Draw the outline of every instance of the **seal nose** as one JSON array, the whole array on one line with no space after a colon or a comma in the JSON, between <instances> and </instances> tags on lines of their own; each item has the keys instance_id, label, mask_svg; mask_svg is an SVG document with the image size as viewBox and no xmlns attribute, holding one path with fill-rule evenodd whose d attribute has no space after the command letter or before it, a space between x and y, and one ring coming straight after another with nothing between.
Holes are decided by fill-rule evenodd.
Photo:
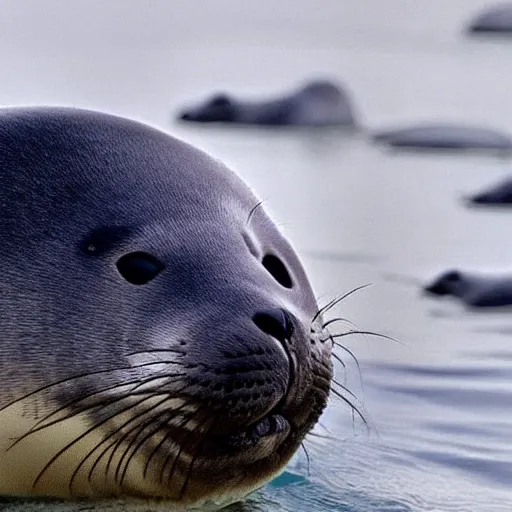
<instances>
[{"instance_id":1,"label":"seal nose","mask_svg":"<svg viewBox=\"0 0 512 512\"><path fill-rule=\"evenodd\" d=\"M253 317L253 321L259 329L265 333L270 335L279 341L282 342L290 338L293 332L293 326L288 313L282 309L270 309L268 310L263 310L256 313Z\"/></svg>"}]
</instances>

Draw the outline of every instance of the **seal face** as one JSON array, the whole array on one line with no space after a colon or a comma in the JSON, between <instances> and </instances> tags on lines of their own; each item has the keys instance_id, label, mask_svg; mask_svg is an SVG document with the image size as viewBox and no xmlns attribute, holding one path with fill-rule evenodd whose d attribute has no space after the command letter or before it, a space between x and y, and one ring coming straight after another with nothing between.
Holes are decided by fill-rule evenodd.
<instances>
[{"instance_id":1,"label":"seal face","mask_svg":"<svg viewBox=\"0 0 512 512\"><path fill-rule=\"evenodd\" d=\"M512 34L512 4L501 5L495 6L485 10L476 16L474 20L470 24L468 30L471 33L504 33Z\"/></svg>"},{"instance_id":2,"label":"seal face","mask_svg":"<svg viewBox=\"0 0 512 512\"><path fill-rule=\"evenodd\" d=\"M430 295L445 296L451 296L457 298L467 306L475 308L485 308L500 307L512 305L512 276L492 276L481 274L475 274L454 270L450 270L442 274L431 283L424 288L424 292Z\"/></svg>"},{"instance_id":3,"label":"seal face","mask_svg":"<svg viewBox=\"0 0 512 512\"><path fill-rule=\"evenodd\" d=\"M378 132L372 137L376 142L386 144L393 147L415 148L422 149L478 149L501 150L512 150L512 139L507 135L491 129L460 125L448 124L432 124Z\"/></svg>"},{"instance_id":4,"label":"seal face","mask_svg":"<svg viewBox=\"0 0 512 512\"><path fill-rule=\"evenodd\" d=\"M209 123L213 122L276 126L330 126L335 125L354 126L356 122L354 112L348 92L332 82L324 80L318 80L304 85L295 91L281 98L257 101L249 101L233 98L225 93L217 93L210 99L198 106L190 108L178 115L179 119L186 121Z\"/></svg>"},{"instance_id":5,"label":"seal face","mask_svg":"<svg viewBox=\"0 0 512 512\"><path fill-rule=\"evenodd\" d=\"M326 404L330 387L332 340L325 331L311 287L296 254L247 187L235 174L197 149L144 125L105 114L65 108L31 108L0 110L0 184L2 192L0 223L2 290L0 297L0 495L22 496L89 497L127 496L161 498L184 505L227 504L249 493L280 472L319 417Z\"/></svg>"},{"instance_id":6,"label":"seal face","mask_svg":"<svg viewBox=\"0 0 512 512\"><path fill-rule=\"evenodd\" d=\"M512 178L508 178L486 189L467 198L467 203L471 205L485 205L508 206L512 205Z\"/></svg>"}]
</instances>

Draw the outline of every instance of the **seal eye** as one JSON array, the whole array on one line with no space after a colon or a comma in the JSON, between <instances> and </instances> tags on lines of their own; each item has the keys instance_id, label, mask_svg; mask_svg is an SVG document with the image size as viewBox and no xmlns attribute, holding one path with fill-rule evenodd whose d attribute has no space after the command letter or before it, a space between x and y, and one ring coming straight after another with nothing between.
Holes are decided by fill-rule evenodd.
<instances>
[{"instance_id":1,"label":"seal eye","mask_svg":"<svg viewBox=\"0 0 512 512\"><path fill-rule=\"evenodd\" d=\"M261 262L266 269L274 278L280 285L286 288L291 289L293 285L291 278L285 266L281 260L275 256L270 254L266 254Z\"/></svg>"},{"instance_id":2,"label":"seal eye","mask_svg":"<svg viewBox=\"0 0 512 512\"><path fill-rule=\"evenodd\" d=\"M147 283L157 276L163 269L164 265L153 256L143 252L134 252L122 256L117 262L117 268L120 274L130 283L136 285L142 285Z\"/></svg>"}]
</instances>

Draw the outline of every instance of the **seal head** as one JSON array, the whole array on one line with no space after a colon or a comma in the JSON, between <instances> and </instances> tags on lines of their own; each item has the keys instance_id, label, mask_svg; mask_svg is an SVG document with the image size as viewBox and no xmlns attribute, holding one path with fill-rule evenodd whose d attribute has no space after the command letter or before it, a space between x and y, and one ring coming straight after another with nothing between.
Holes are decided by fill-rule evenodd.
<instances>
[{"instance_id":1,"label":"seal head","mask_svg":"<svg viewBox=\"0 0 512 512\"><path fill-rule=\"evenodd\" d=\"M482 205L505 206L510 206L512 203L512 178L508 178L502 181L467 198L466 201L468 205Z\"/></svg>"},{"instance_id":2,"label":"seal head","mask_svg":"<svg viewBox=\"0 0 512 512\"><path fill-rule=\"evenodd\" d=\"M509 276L494 276L481 274L477 274L455 270L451 270L442 274L431 283L424 288L425 293L431 295L455 297L468 307L473 308L491 308L508 306L512 305L512 278Z\"/></svg>"},{"instance_id":3,"label":"seal head","mask_svg":"<svg viewBox=\"0 0 512 512\"><path fill-rule=\"evenodd\" d=\"M192 107L185 110L178 115L180 120L205 123L231 123L270 126L352 126L356 124L354 111L348 92L337 85L327 80L316 80L305 84L293 92L279 98L256 101L249 101L235 98L225 93L218 93L198 106Z\"/></svg>"},{"instance_id":4,"label":"seal head","mask_svg":"<svg viewBox=\"0 0 512 512\"><path fill-rule=\"evenodd\" d=\"M461 273L457 270L449 270L437 278L430 284L425 287L425 292L429 294L442 296L450 295L461 298L467 291L467 286L465 285L465 281Z\"/></svg>"},{"instance_id":5,"label":"seal head","mask_svg":"<svg viewBox=\"0 0 512 512\"><path fill-rule=\"evenodd\" d=\"M241 498L282 471L326 406L331 378L331 341L323 327L311 286L295 253L243 181L220 163L187 144L144 125L110 115L66 108L28 108L0 110L0 185L2 192L0 219L2 290L0 298L0 494L19 496L89 497L128 496L163 498L182 505L225 504Z\"/></svg>"}]
</instances>

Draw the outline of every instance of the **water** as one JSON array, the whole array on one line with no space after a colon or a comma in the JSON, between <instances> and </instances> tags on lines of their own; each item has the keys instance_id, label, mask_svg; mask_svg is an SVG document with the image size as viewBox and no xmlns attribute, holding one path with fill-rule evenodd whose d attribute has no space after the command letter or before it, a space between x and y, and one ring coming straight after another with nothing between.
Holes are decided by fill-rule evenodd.
<instances>
[{"instance_id":1,"label":"water","mask_svg":"<svg viewBox=\"0 0 512 512\"><path fill-rule=\"evenodd\" d=\"M235 168L255 189L299 251L321 303L364 283L373 284L342 303L336 312L362 328L386 333L402 343L361 336L343 340L358 357L364 384L361 388L356 365L342 351L337 352L347 363L348 386L360 397L370 418L371 433L340 402L333 399L316 432L325 437L313 437L305 444L310 458L299 452L285 474L234 511L347 511L354 512L512 511L512 409L512 318L509 313L470 313L454 304L424 299L419 292L419 284L450 267L505 270L511 268L510 212L465 210L458 199L509 174L510 162L495 155L394 152L371 145L363 135L349 136L334 130L320 133L223 129L174 125L171 115L186 102L221 88L248 94L283 90L310 76L329 75L349 85L367 130L412 121L436 119L473 122L512 132L511 41L467 39L461 28L487 2L474 0L356 0L294 0L243 2L236 0L129 1L3 0L0 24L1 104L64 104L98 109L145 121L200 146ZM90 505L4 505L3 510L91 510ZM108 510L125 510L124 504L113 504Z\"/></svg>"}]
</instances>

